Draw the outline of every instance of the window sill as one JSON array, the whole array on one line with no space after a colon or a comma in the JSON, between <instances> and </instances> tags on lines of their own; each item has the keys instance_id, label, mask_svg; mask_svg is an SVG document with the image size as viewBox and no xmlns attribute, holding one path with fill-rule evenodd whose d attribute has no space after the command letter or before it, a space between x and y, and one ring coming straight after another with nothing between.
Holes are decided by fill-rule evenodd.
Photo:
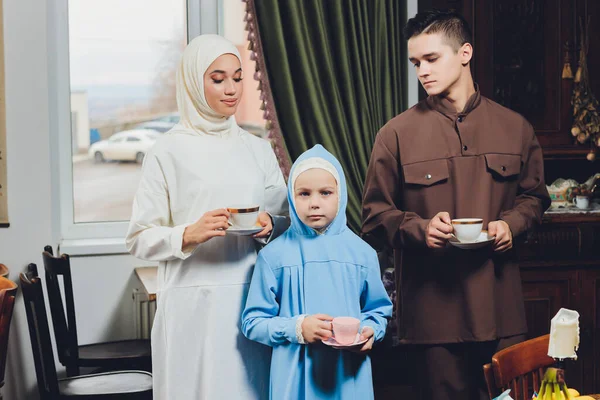
<instances>
[{"instance_id":1,"label":"window sill","mask_svg":"<svg viewBox=\"0 0 600 400\"><path fill-rule=\"evenodd\" d=\"M126 247L124 238L94 238L92 239L65 239L60 242L59 247L59 253L69 254L69 256L80 256L103 255L114 255L129 254Z\"/></svg>"}]
</instances>

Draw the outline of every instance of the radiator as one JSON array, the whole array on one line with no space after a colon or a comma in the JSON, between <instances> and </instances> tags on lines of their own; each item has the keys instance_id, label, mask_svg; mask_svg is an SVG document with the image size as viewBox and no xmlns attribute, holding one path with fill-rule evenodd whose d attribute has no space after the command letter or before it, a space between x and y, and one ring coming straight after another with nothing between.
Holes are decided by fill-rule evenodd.
<instances>
[{"instance_id":1,"label":"radiator","mask_svg":"<svg viewBox=\"0 0 600 400\"><path fill-rule=\"evenodd\" d=\"M139 339L150 339L151 330L156 311L156 300L149 300L148 294L139 289L134 289L132 297L133 298L134 316L134 327L135 337Z\"/></svg>"}]
</instances>

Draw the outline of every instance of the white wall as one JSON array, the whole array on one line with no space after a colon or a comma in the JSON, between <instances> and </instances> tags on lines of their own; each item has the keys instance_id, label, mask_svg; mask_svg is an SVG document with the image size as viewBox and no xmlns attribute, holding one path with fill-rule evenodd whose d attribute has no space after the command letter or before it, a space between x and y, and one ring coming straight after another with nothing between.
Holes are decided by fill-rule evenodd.
<instances>
[{"instance_id":1,"label":"white wall","mask_svg":"<svg viewBox=\"0 0 600 400\"><path fill-rule=\"evenodd\" d=\"M43 1L23 0L19 1L4 1L4 30L7 146L8 204L10 228L0 230L0 258L11 270L10 279L17 280L18 271L28 263L41 261L41 250L51 234L50 173L47 94L45 90L47 85L45 35L45 5ZM35 374L22 297L18 292L11 328L5 382L3 393L5 398L18 400L34 398Z\"/></svg>"},{"instance_id":2,"label":"white wall","mask_svg":"<svg viewBox=\"0 0 600 400\"><path fill-rule=\"evenodd\" d=\"M50 202L52 193L48 103L47 53L46 36L46 0L5 0L3 21L5 54L6 109L9 229L0 229L0 262L11 268L10 279L18 282L18 274L30 261L37 264L43 277L41 253L45 244L52 244L52 234L57 228L51 213L57 208ZM72 267L80 344L103 340L132 338L134 333L132 317L133 313L131 294L133 287L139 285L133 273L133 266L144 265L127 255L72 258ZM18 291L10 334L5 387L1 390L5 399L16 400L38 399L34 366L22 294Z\"/></svg>"}]
</instances>

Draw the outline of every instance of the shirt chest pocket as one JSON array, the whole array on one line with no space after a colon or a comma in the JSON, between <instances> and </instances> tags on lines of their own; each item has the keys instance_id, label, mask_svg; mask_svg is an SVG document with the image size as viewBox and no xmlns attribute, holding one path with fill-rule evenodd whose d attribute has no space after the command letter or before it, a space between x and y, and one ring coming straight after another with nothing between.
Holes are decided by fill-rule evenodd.
<instances>
[{"instance_id":1,"label":"shirt chest pocket","mask_svg":"<svg viewBox=\"0 0 600 400\"><path fill-rule=\"evenodd\" d=\"M509 181L517 179L521 171L522 164L520 155L512 154L485 154L485 158L487 170L493 177L496 181Z\"/></svg>"},{"instance_id":2,"label":"shirt chest pocket","mask_svg":"<svg viewBox=\"0 0 600 400\"><path fill-rule=\"evenodd\" d=\"M446 159L441 159L437 160L424 161L406 165L403 166L404 182L408 185L412 185L424 187L428 187L447 181L449 177L448 163Z\"/></svg>"}]
</instances>

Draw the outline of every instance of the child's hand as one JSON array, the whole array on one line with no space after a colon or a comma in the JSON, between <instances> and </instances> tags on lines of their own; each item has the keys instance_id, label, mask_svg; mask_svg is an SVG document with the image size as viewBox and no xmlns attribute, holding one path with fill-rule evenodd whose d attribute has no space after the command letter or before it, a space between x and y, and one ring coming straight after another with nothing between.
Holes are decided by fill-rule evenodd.
<instances>
[{"instance_id":1,"label":"child's hand","mask_svg":"<svg viewBox=\"0 0 600 400\"><path fill-rule=\"evenodd\" d=\"M367 353L371 350L374 342L374 332L373 328L366 326L362 330L359 341L369 338L369 340L360 347L351 348L348 350L358 353L362 354Z\"/></svg>"},{"instance_id":2,"label":"child's hand","mask_svg":"<svg viewBox=\"0 0 600 400\"><path fill-rule=\"evenodd\" d=\"M325 314L316 314L314 315L306 316L302 323L302 335L306 343L314 343L318 341L329 339L332 335L332 327L331 323L332 317Z\"/></svg>"}]
</instances>

